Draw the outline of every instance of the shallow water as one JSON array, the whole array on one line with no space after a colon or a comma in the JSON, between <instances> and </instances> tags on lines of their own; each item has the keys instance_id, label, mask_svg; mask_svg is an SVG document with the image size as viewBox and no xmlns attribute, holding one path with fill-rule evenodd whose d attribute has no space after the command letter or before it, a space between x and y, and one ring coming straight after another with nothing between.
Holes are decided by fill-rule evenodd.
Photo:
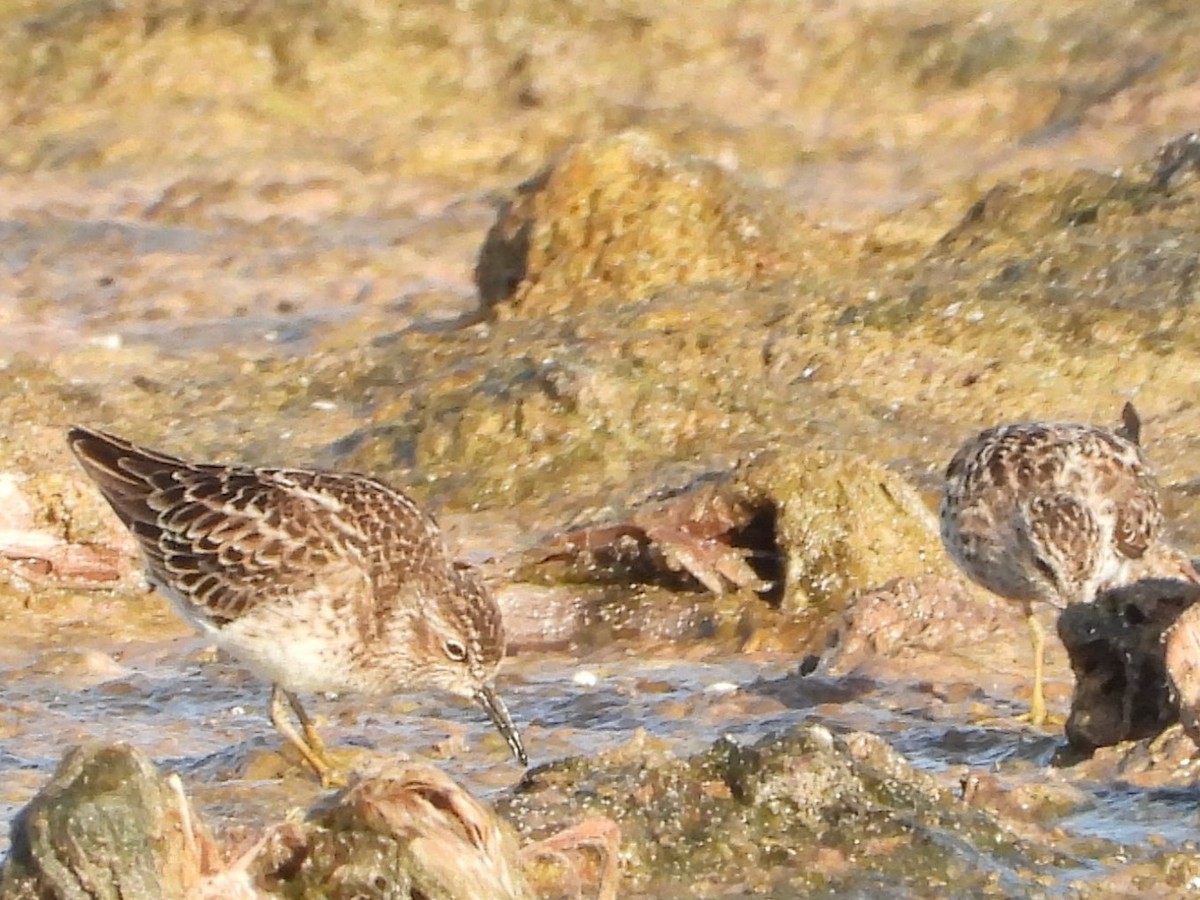
<instances>
[{"instance_id":1,"label":"shallow water","mask_svg":"<svg viewBox=\"0 0 1200 900\"><path fill-rule=\"evenodd\" d=\"M1149 850L1191 846L1200 820L1196 787L1145 788L1100 781L1052 765L1061 737L1018 727L969 725L974 704L982 700L1003 712L1006 702L981 690L967 692L954 702L931 705L930 684L855 675L799 674L799 659L785 654L725 655L706 652L704 660L688 660L689 647L624 641L584 656L526 650L505 665L498 685L524 735L533 766L572 755L594 756L636 740L650 741L679 756L702 752L723 734L743 744L800 723L820 723L836 733L863 730L880 734L915 764L953 788L971 772L991 773L1011 786L1049 781L1069 785L1079 794L1056 824L1072 838L1061 850L1078 855L1077 865L1057 865L1040 873L1060 890L1105 868L1098 860L1116 855L1134 860ZM261 767L280 743L266 716L267 689L233 663L214 657L194 636L113 644L98 629L92 638L75 632L70 648L8 662L0 674L5 686L0 721L4 749L0 757L0 814L9 819L52 772L64 747L84 740L129 741L149 753L161 767L180 772L203 813L218 827L267 822L313 800L319 791L308 776L294 769L280 782L278 762ZM403 754L430 758L485 798L516 783L521 775L483 715L471 706L426 693L369 702L356 698L312 698L307 704L332 747L350 751L353 766L367 768ZM999 868L1000 876L1017 891L1019 875ZM991 870L1001 864L995 858L978 860Z\"/></svg>"}]
</instances>

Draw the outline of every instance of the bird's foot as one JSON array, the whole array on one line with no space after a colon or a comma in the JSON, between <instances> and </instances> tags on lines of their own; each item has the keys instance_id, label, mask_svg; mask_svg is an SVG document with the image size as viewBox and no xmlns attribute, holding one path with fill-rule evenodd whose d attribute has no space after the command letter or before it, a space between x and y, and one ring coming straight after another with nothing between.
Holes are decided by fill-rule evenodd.
<instances>
[{"instance_id":1,"label":"bird's foot","mask_svg":"<svg viewBox=\"0 0 1200 900\"><path fill-rule=\"evenodd\" d=\"M329 766L316 771L323 789L330 790L339 789L346 786L347 782L345 773L339 769Z\"/></svg>"},{"instance_id":2,"label":"bird's foot","mask_svg":"<svg viewBox=\"0 0 1200 900\"><path fill-rule=\"evenodd\" d=\"M1059 728L1065 726L1066 717L1057 713L1053 713L1043 710L1040 714L1036 714L1032 711L1011 717L1012 721L1044 729Z\"/></svg>"},{"instance_id":3,"label":"bird's foot","mask_svg":"<svg viewBox=\"0 0 1200 900\"><path fill-rule=\"evenodd\" d=\"M1027 725L1042 729L1055 729L1063 727L1066 721L1065 717L1059 714L1049 712L1044 706L1039 710L1033 707L1027 712L1007 716L991 714L970 717L971 724L983 727L1005 727L1014 724Z\"/></svg>"},{"instance_id":4,"label":"bird's foot","mask_svg":"<svg viewBox=\"0 0 1200 900\"><path fill-rule=\"evenodd\" d=\"M312 722L303 709L297 697L275 685L272 691L270 707L270 718L279 733L297 752L318 777L323 787L329 789L344 786L346 782L344 775L332 757ZM299 732L287 716L284 707L285 698L291 706L301 725Z\"/></svg>"}]
</instances>

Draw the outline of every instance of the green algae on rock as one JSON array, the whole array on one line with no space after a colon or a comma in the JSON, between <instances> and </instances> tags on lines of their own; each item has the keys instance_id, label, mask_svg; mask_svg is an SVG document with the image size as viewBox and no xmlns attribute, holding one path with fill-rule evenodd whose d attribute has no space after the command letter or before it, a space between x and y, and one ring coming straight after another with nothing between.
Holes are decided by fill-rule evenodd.
<instances>
[{"instance_id":1,"label":"green algae on rock","mask_svg":"<svg viewBox=\"0 0 1200 900\"><path fill-rule=\"evenodd\" d=\"M654 498L630 509L623 518L604 520L555 535L528 553L525 577L535 577L541 563L577 562L573 577L637 580L652 579L679 586L682 572L715 594L743 588L775 601L783 611L793 613L812 608L839 609L852 592L878 586L901 575L916 576L947 571L931 514L916 491L899 476L868 458L853 453L775 449L725 473L710 473L666 499Z\"/></svg>"},{"instance_id":2,"label":"green algae on rock","mask_svg":"<svg viewBox=\"0 0 1200 900\"><path fill-rule=\"evenodd\" d=\"M1182 311L1197 299L1193 263L1200 247L1195 226L1200 214L1200 193L1194 181L1186 136L1165 146L1154 159L1123 172L1104 174L1081 170L1068 173L1030 172L1017 181L996 184L970 206L957 223L924 256L881 285L875 300L855 310L855 317L866 324L899 333L919 328L927 339L962 347L1010 344L1026 358L1062 354L1085 357L1127 352L1131 341L1150 353L1164 356L1197 346L1195 325Z\"/></svg>"},{"instance_id":3,"label":"green algae on rock","mask_svg":"<svg viewBox=\"0 0 1200 900\"><path fill-rule=\"evenodd\" d=\"M878 586L898 576L947 571L933 517L917 492L898 475L872 459L849 453L778 450L746 467L741 479L752 500L768 503L775 512L776 541L785 557L784 609L797 610L813 605L838 609L853 591Z\"/></svg>"},{"instance_id":4,"label":"green algae on rock","mask_svg":"<svg viewBox=\"0 0 1200 900\"><path fill-rule=\"evenodd\" d=\"M748 747L723 737L707 751L685 760L637 748L613 751L596 760L568 759L532 771L515 794L499 804L503 813L534 834L560 820L600 814L621 824L629 884L638 895L693 896L702 886L717 887L717 897L735 889L777 896L824 890L840 896L902 887L915 895L963 896L990 887L997 896L1018 888L1016 869L1069 864L1052 846L1018 837L984 813L969 809L927 775L919 772L878 737L860 732L837 738L819 724L768 737Z\"/></svg>"},{"instance_id":5,"label":"green algae on rock","mask_svg":"<svg viewBox=\"0 0 1200 900\"><path fill-rule=\"evenodd\" d=\"M12 900L52 897L69 900L228 900L257 897L404 900L435 897L444 900L529 900L532 896L521 867L543 853L562 853L602 836L614 852L617 832L612 823L580 823L584 828L568 828L545 845L519 850L513 832L495 814L442 772L428 765L405 764L364 777L311 813L307 822L273 825L234 861L226 862L206 826L196 817L177 777L161 775L143 754L127 745L94 745L69 751L54 777L14 820L12 850L0 876L0 896ZM615 897L616 871L607 865L600 896Z\"/></svg>"},{"instance_id":6,"label":"green algae on rock","mask_svg":"<svg viewBox=\"0 0 1200 900\"><path fill-rule=\"evenodd\" d=\"M503 304L500 313L525 317L553 315L598 301L618 304L639 300L671 285L719 283L731 288L780 279L804 269L816 255L814 245L831 243L825 232L782 204L775 196L742 183L711 161L673 155L644 132L628 132L571 147L540 173L517 188L514 199L502 209L481 250L475 276L485 304Z\"/></svg>"},{"instance_id":7,"label":"green algae on rock","mask_svg":"<svg viewBox=\"0 0 1200 900\"><path fill-rule=\"evenodd\" d=\"M139 6L29 0L0 7L0 116L17 126L0 133L0 158L8 168L83 169L187 163L239 169L297 156L468 184L521 171L573 140L633 126L655 131L675 148L716 155L845 206L919 196L931 184L970 170L981 156L1010 169L1047 156L1047 144L1063 154L1110 164L1169 134L1169 119L1187 117L1196 50L1186 37L1197 28L1197 11L1185 4L987 2L979 0L907 6L837 3L814 9L779 0L731 5L718 0L682 4L638 2L599 4L542 0L448 6L439 0L416 0L398 7L358 0L310 0L265 4L242 0L194 0Z\"/></svg>"},{"instance_id":8,"label":"green algae on rock","mask_svg":"<svg viewBox=\"0 0 1200 900\"><path fill-rule=\"evenodd\" d=\"M199 863L185 840L178 797L145 756L127 745L85 745L66 754L53 778L12 822L12 847L0 881L0 894L7 900L59 897L69 900L188 900L199 876Z\"/></svg>"}]
</instances>

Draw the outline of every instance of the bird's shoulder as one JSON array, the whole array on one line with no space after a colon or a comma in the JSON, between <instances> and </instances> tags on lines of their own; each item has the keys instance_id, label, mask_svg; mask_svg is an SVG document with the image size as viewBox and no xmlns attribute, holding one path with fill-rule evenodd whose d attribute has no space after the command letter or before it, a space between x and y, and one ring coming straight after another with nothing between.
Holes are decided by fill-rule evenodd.
<instances>
[{"instance_id":1,"label":"bird's shoulder","mask_svg":"<svg viewBox=\"0 0 1200 900\"><path fill-rule=\"evenodd\" d=\"M278 602L317 590L367 602L376 582L396 568L409 564L437 539L437 525L405 495L372 478L353 474L294 469L193 465L160 477L146 503L157 512L154 522L138 529L152 577L212 619L231 621L268 602Z\"/></svg>"}]
</instances>

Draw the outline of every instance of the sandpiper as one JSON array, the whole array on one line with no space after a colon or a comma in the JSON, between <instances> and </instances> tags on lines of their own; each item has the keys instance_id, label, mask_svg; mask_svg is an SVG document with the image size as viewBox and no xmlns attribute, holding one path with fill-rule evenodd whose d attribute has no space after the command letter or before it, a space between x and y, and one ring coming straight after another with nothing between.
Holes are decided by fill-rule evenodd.
<instances>
[{"instance_id":1,"label":"sandpiper","mask_svg":"<svg viewBox=\"0 0 1200 900\"><path fill-rule=\"evenodd\" d=\"M1020 603L1029 624L1034 652L1034 684L1028 721L1039 726L1046 721L1043 681L1044 636L1033 609L1037 602L1059 607L1092 600L1099 591L1151 576L1197 579L1188 558L1164 542L1158 487L1140 447L1140 420L1131 403L1124 406L1122 426L1114 430L1077 423L1037 422L1005 425L984 430L961 447L950 462L940 509L940 529L943 542L954 561L971 579L1001 596Z\"/></svg>"},{"instance_id":2,"label":"sandpiper","mask_svg":"<svg viewBox=\"0 0 1200 900\"><path fill-rule=\"evenodd\" d=\"M320 692L356 692L381 695L434 687L480 703L522 765L528 763L520 736L493 684L506 645L500 609L474 570L451 560L436 523L405 495L372 478L354 474L296 469L190 463L96 430L74 426L67 435L71 448L123 523L137 539L151 583L169 599L181 615L242 664L273 685L269 714L274 725L328 787L342 781L297 694ZM285 700L300 721L300 733L286 715Z\"/></svg>"}]
</instances>

